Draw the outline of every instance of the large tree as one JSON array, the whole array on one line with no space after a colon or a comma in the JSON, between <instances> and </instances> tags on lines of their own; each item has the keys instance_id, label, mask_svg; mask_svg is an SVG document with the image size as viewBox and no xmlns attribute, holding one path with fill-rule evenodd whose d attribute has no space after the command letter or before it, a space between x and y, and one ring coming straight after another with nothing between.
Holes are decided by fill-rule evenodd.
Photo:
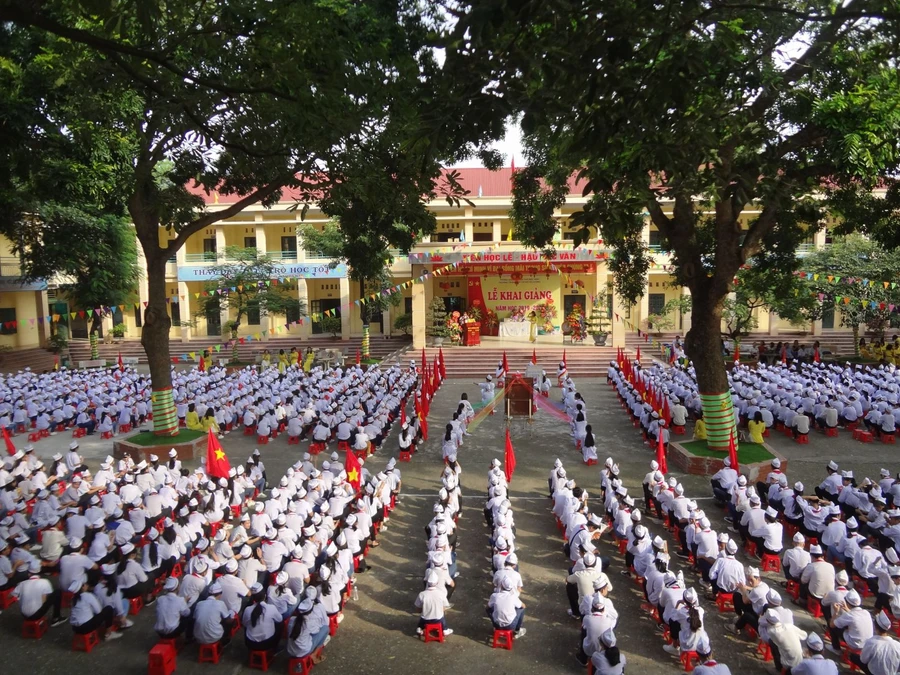
<instances>
[{"instance_id":1,"label":"large tree","mask_svg":"<svg viewBox=\"0 0 900 675\"><path fill-rule=\"evenodd\" d=\"M733 3L707 0L662 5L621 0L576 0L542 1L471 0L460 13L457 40L448 50L447 65L484 73L484 84L513 110L520 110L529 167L515 174L515 234L528 245L547 248L559 226L552 213L570 191L566 181L576 172L589 202L572 220L581 227L580 241L599 234L613 249L617 290L633 303L644 291L647 251L641 243L644 215L659 231L672 256L675 280L691 290L694 309L685 349L693 361L709 425L710 446L726 448L733 424L725 367L718 355L723 303L741 266L752 259L764 266L769 255L791 253L796 242L818 226L819 218L804 197L827 184L866 183L897 166L900 131L900 88L896 71L898 12L895 3L863 0L836 3L822 0Z\"/></svg>"},{"instance_id":2,"label":"large tree","mask_svg":"<svg viewBox=\"0 0 900 675\"><path fill-rule=\"evenodd\" d=\"M466 96L450 95L455 81L444 77L432 47L443 19L436 9L415 0L252 0L116 3L101 4L80 0L4 0L0 5L3 38L22 43L40 39L40 49L18 48L8 56L17 68L36 70L52 96L26 96L25 109L41 112L37 123L24 127L27 141L36 142L46 134L67 137L70 129L98 127L110 130L127 149L124 162L118 154L105 159L126 206L146 258L149 298L141 334L153 383L155 432L166 435L177 430L172 397L168 337L170 322L166 309L165 265L192 235L255 204L273 205L289 190L307 204L325 199L354 167L360 147L370 147L381 134L390 133L392 144L377 146L433 178L440 160L460 159L475 150L471 140L485 140L502 134L502 120L488 113L462 125L460 111L484 96L467 80ZM224 206L206 210L202 193L218 193ZM393 190L415 189L421 197L419 180L387 184ZM5 179L14 183L29 167L21 165ZM171 231L172 238L160 237L161 228Z\"/></svg>"}]
</instances>

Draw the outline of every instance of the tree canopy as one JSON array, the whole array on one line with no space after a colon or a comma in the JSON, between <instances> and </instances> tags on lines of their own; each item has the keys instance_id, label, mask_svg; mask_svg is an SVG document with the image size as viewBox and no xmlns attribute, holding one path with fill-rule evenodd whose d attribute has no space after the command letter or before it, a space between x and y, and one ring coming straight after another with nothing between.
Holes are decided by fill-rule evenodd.
<instances>
[{"instance_id":1,"label":"tree canopy","mask_svg":"<svg viewBox=\"0 0 900 675\"><path fill-rule=\"evenodd\" d=\"M671 255L676 283L690 287L694 307L692 327L685 339L686 352L694 361L701 392L726 392L727 380L723 364L705 357L717 349L724 301L740 268L752 259L763 267L792 257L797 243L820 226L822 202L805 198L827 185L871 184L896 168L900 157L900 85L896 72L897 12L894 4L863 0L842 3L786 0L760 4L710 2L657 4L615 0L526 1L472 0L460 21L448 63L474 63L486 73L485 86L521 114L528 168L517 173L514 188L516 236L533 247L549 247L560 224L553 214L569 190L566 183L574 173L589 203L569 223L581 227L580 241L599 235L615 252L613 269L618 292L631 302L644 292L648 252L640 241L647 220L658 229ZM729 435L714 429L717 441Z\"/></svg>"}]
</instances>

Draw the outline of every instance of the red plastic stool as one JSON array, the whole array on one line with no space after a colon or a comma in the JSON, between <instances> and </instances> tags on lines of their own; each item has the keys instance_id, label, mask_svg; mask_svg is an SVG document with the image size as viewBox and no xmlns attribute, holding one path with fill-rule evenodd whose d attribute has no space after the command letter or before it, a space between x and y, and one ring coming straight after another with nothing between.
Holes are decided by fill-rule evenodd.
<instances>
[{"instance_id":1,"label":"red plastic stool","mask_svg":"<svg viewBox=\"0 0 900 675\"><path fill-rule=\"evenodd\" d=\"M852 654L858 656L861 654L861 650L849 648L846 644L842 643L842 653L841 658L842 662L850 668L851 672L862 672L862 669L857 664L850 660L850 655Z\"/></svg>"},{"instance_id":2,"label":"red plastic stool","mask_svg":"<svg viewBox=\"0 0 900 675\"><path fill-rule=\"evenodd\" d=\"M663 628L663 639L666 644L672 644L673 642L668 624L662 624Z\"/></svg>"},{"instance_id":3,"label":"red plastic stool","mask_svg":"<svg viewBox=\"0 0 900 675\"><path fill-rule=\"evenodd\" d=\"M106 432L102 432L101 437L103 439L111 439L112 437L112 432L110 431L104 431Z\"/></svg>"},{"instance_id":4,"label":"red plastic stool","mask_svg":"<svg viewBox=\"0 0 900 675\"><path fill-rule=\"evenodd\" d=\"M129 433L132 429L132 425L130 424L123 424L119 426L119 433Z\"/></svg>"},{"instance_id":5,"label":"red plastic stool","mask_svg":"<svg viewBox=\"0 0 900 675\"><path fill-rule=\"evenodd\" d=\"M28 639L41 639L49 628L49 622L46 616L44 616L36 620L25 620L23 623L21 637Z\"/></svg>"},{"instance_id":6,"label":"red plastic stool","mask_svg":"<svg viewBox=\"0 0 900 675\"><path fill-rule=\"evenodd\" d=\"M412 453L409 451L400 450L399 454L398 461L407 462L411 461Z\"/></svg>"},{"instance_id":7,"label":"red plastic stool","mask_svg":"<svg viewBox=\"0 0 900 675\"><path fill-rule=\"evenodd\" d=\"M4 610L16 603L16 598L13 594L15 589L12 588L5 591L0 591L0 610Z\"/></svg>"},{"instance_id":8,"label":"red plastic stool","mask_svg":"<svg viewBox=\"0 0 900 675\"><path fill-rule=\"evenodd\" d=\"M73 593L67 591L63 591L61 601L61 607L65 609L66 608L70 608L72 601L73 597ZM2 603L0 603L0 607L2 607Z\"/></svg>"},{"instance_id":9,"label":"red plastic stool","mask_svg":"<svg viewBox=\"0 0 900 675\"><path fill-rule=\"evenodd\" d=\"M348 441L338 441L338 452L350 452L351 448Z\"/></svg>"},{"instance_id":10,"label":"red plastic stool","mask_svg":"<svg viewBox=\"0 0 900 675\"><path fill-rule=\"evenodd\" d=\"M157 644L150 650L148 660L148 675L170 675L176 670L176 651L173 646L166 644Z\"/></svg>"},{"instance_id":11,"label":"red plastic stool","mask_svg":"<svg viewBox=\"0 0 900 675\"><path fill-rule=\"evenodd\" d=\"M765 663L773 660L773 658L770 645L767 643L760 640L758 644L756 652L763 659Z\"/></svg>"},{"instance_id":12,"label":"red plastic stool","mask_svg":"<svg viewBox=\"0 0 900 675\"><path fill-rule=\"evenodd\" d=\"M858 421L853 421L855 422L849 422L844 425L845 430L855 431L857 429L858 425Z\"/></svg>"},{"instance_id":13,"label":"red plastic stool","mask_svg":"<svg viewBox=\"0 0 900 675\"><path fill-rule=\"evenodd\" d=\"M273 656L273 653L269 651L258 650L254 650L249 652L249 662L248 664L251 669L257 669L265 672L269 670L270 660Z\"/></svg>"},{"instance_id":14,"label":"red plastic stool","mask_svg":"<svg viewBox=\"0 0 900 675\"><path fill-rule=\"evenodd\" d=\"M288 445L299 445L300 441L300 437L298 436L289 436L288 441Z\"/></svg>"},{"instance_id":15,"label":"red plastic stool","mask_svg":"<svg viewBox=\"0 0 900 675\"><path fill-rule=\"evenodd\" d=\"M255 433L255 425L250 425L252 426L245 427L243 433L244 436L253 436Z\"/></svg>"},{"instance_id":16,"label":"red plastic stool","mask_svg":"<svg viewBox=\"0 0 900 675\"><path fill-rule=\"evenodd\" d=\"M686 433L685 426L683 425L676 425L672 427L672 433L675 435L683 435Z\"/></svg>"},{"instance_id":17,"label":"red plastic stool","mask_svg":"<svg viewBox=\"0 0 900 675\"><path fill-rule=\"evenodd\" d=\"M302 658L293 658L289 660L288 675L308 675L314 666L313 655L309 655ZM321 650L321 648L316 653Z\"/></svg>"},{"instance_id":18,"label":"red plastic stool","mask_svg":"<svg viewBox=\"0 0 900 675\"><path fill-rule=\"evenodd\" d=\"M761 571L781 572L781 565L780 558L776 555L766 553L761 557Z\"/></svg>"},{"instance_id":19,"label":"red plastic stool","mask_svg":"<svg viewBox=\"0 0 900 675\"><path fill-rule=\"evenodd\" d=\"M825 433L826 437L838 437L838 431L837 427L830 427L826 428Z\"/></svg>"},{"instance_id":20,"label":"red plastic stool","mask_svg":"<svg viewBox=\"0 0 900 675\"><path fill-rule=\"evenodd\" d=\"M129 615L134 616L138 614L144 606L143 598L139 597L129 599Z\"/></svg>"},{"instance_id":21,"label":"red plastic stool","mask_svg":"<svg viewBox=\"0 0 900 675\"><path fill-rule=\"evenodd\" d=\"M313 442L310 446L310 453L314 455L318 454L326 450L326 442Z\"/></svg>"},{"instance_id":22,"label":"red plastic stool","mask_svg":"<svg viewBox=\"0 0 900 675\"><path fill-rule=\"evenodd\" d=\"M31 442L36 442L40 440L41 436L39 432L31 432L28 436L28 441Z\"/></svg>"},{"instance_id":23,"label":"red plastic stool","mask_svg":"<svg viewBox=\"0 0 900 675\"><path fill-rule=\"evenodd\" d=\"M624 539L617 539L618 551L620 555L625 555L627 547L628 541Z\"/></svg>"},{"instance_id":24,"label":"red plastic stool","mask_svg":"<svg viewBox=\"0 0 900 675\"><path fill-rule=\"evenodd\" d=\"M73 430L72 437L78 439L76 438L81 438L86 436L86 429L81 427L75 427Z\"/></svg>"},{"instance_id":25,"label":"red plastic stool","mask_svg":"<svg viewBox=\"0 0 900 675\"><path fill-rule=\"evenodd\" d=\"M723 593L718 593L716 597L716 602L719 613L734 612L733 598L733 594Z\"/></svg>"},{"instance_id":26,"label":"red plastic stool","mask_svg":"<svg viewBox=\"0 0 900 675\"><path fill-rule=\"evenodd\" d=\"M809 438L808 434L799 434L795 439L798 444L808 444L809 442Z\"/></svg>"},{"instance_id":27,"label":"red plastic stool","mask_svg":"<svg viewBox=\"0 0 900 675\"><path fill-rule=\"evenodd\" d=\"M694 664L699 665L700 661L699 656L696 651L682 651L680 655L680 659L683 666L684 672L692 672L694 668Z\"/></svg>"},{"instance_id":28,"label":"red plastic stool","mask_svg":"<svg viewBox=\"0 0 900 675\"><path fill-rule=\"evenodd\" d=\"M809 596L807 600L807 609L814 618L820 618L823 616L821 604L819 600L811 596Z\"/></svg>"},{"instance_id":29,"label":"red plastic stool","mask_svg":"<svg viewBox=\"0 0 900 675\"><path fill-rule=\"evenodd\" d=\"M267 435L261 435L257 436L257 444L261 445L265 445L269 443L269 436Z\"/></svg>"},{"instance_id":30,"label":"red plastic stool","mask_svg":"<svg viewBox=\"0 0 900 675\"><path fill-rule=\"evenodd\" d=\"M176 578L182 577L183 572L181 564L177 562L175 563L169 576Z\"/></svg>"},{"instance_id":31,"label":"red plastic stool","mask_svg":"<svg viewBox=\"0 0 900 675\"><path fill-rule=\"evenodd\" d=\"M337 618L338 614L329 617L329 635L333 637L336 633L339 625Z\"/></svg>"},{"instance_id":32,"label":"red plastic stool","mask_svg":"<svg viewBox=\"0 0 900 675\"><path fill-rule=\"evenodd\" d=\"M792 597L796 602L799 597L799 586L798 582L792 580L788 580L786 584L786 593Z\"/></svg>"},{"instance_id":33,"label":"red plastic stool","mask_svg":"<svg viewBox=\"0 0 900 675\"><path fill-rule=\"evenodd\" d=\"M507 650L512 650L513 644L513 631L508 629L507 630L495 629L493 635L492 648L503 648Z\"/></svg>"},{"instance_id":34,"label":"red plastic stool","mask_svg":"<svg viewBox=\"0 0 900 675\"><path fill-rule=\"evenodd\" d=\"M444 633L442 624L438 623L429 623L431 624L426 624L423 637L425 643L435 641L443 643L444 641Z\"/></svg>"},{"instance_id":35,"label":"red plastic stool","mask_svg":"<svg viewBox=\"0 0 900 675\"><path fill-rule=\"evenodd\" d=\"M757 547L755 542L748 539L744 546L746 553L751 556L757 556Z\"/></svg>"},{"instance_id":36,"label":"red plastic stool","mask_svg":"<svg viewBox=\"0 0 900 675\"><path fill-rule=\"evenodd\" d=\"M221 646L219 642L208 644L200 644L198 660L199 663L209 663L218 664L221 654Z\"/></svg>"},{"instance_id":37,"label":"red plastic stool","mask_svg":"<svg viewBox=\"0 0 900 675\"><path fill-rule=\"evenodd\" d=\"M99 644L99 638L98 633L96 630L86 634L74 634L72 642L72 651L81 651L89 653Z\"/></svg>"},{"instance_id":38,"label":"red plastic stool","mask_svg":"<svg viewBox=\"0 0 900 675\"><path fill-rule=\"evenodd\" d=\"M883 444L895 444L895 434L886 434L882 433L881 436L881 440Z\"/></svg>"},{"instance_id":39,"label":"red plastic stool","mask_svg":"<svg viewBox=\"0 0 900 675\"><path fill-rule=\"evenodd\" d=\"M853 583L853 587L863 599L870 597L872 594L869 587L867 582L863 579L857 575L854 575L852 579Z\"/></svg>"}]
</instances>

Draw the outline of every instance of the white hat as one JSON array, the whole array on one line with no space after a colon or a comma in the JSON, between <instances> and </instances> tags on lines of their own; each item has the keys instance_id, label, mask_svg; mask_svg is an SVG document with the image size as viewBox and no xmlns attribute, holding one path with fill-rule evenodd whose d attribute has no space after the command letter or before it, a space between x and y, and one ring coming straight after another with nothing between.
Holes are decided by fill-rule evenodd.
<instances>
[{"instance_id":1,"label":"white hat","mask_svg":"<svg viewBox=\"0 0 900 675\"><path fill-rule=\"evenodd\" d=\"M760 572L758 568L750 567L748 567L747 572L747 576L751 578L759 578L760 576Z\"/></svg>"},{"instance_id":2,"label":"white hat","mask_svg":"<svg viewBox=\"0 0 900 675\"><path fill-rule=\"evenodd\" d=\"M845 599L846 603L851 606L861 606L861 598L859 594L856 590L852 589L846 594Z\"/></svg>"},{"instance_id":3,"label":"white hat","mask_svg":"<svg viewBox=\"0 0 900 675\"><path fill-rule=\"evenodd\" d=\"M781 461L780 459L776 457L771 462L771 466L774 468L780 468L781 466Z\"/></svg>"},{"instance_id":4,"label":"white hat","mask_svg":"<svg viewBox=\"0 0 900 675\"><path fill-rule=\"evenodd\" d=\"M738 548L737 543L730 539L726 545L726 552L733 555L737 552Z\"/></svg>"},{"instance_id":5,"label":"white hat","mask_svg":"<svg viewBox=\"0 0 900 675\"><path fill-rule=\"evenodd\" d=\"M822 639L818 634L813 632L809 634L806 640L807 647L814 652L820 652L824 650L824 643Z\"/></svg>"},{"instance_id":6,"label":"white hat","mask_svg":"<svg viewBox=\"0 0 900 675\"><path fill-rule=\"evenodd\" d=\"M891 629L892 623L890 619L883 610L876 615L875 619L875 623L884 631L888 631Z\"/></svg>"}]
</instances>

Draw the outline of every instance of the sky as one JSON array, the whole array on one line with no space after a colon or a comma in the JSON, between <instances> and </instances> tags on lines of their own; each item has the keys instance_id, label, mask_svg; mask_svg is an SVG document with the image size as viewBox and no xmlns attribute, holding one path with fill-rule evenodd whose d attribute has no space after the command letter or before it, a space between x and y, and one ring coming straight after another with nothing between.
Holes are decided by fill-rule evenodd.
<instances>
[{"instance_id":1,"label":"sky","mask_svg":"<svg viewBox=\"0 0 900 675\"><path fill-rule=\"evenodd\" d=\"M517 123L513 124L508 123L506 126L506 133L503 140L491 146L505 155L503 166L508 167L514 156L517 168L525 164L522 150L521 133L521 128ZM472 158L463 162L453 165L456 168L482 168L483 164L476 158Z\"/></svg>"}]
</instances>

